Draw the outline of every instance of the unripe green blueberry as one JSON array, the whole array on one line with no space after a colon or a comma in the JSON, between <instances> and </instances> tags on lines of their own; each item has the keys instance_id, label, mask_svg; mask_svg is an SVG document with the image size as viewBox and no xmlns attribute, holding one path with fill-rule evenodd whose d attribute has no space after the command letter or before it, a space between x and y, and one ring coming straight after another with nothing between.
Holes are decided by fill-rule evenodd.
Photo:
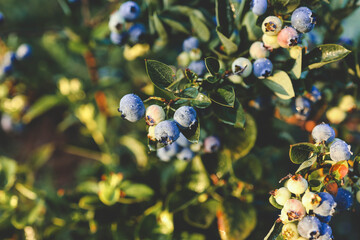
<instances>
[{"instance_id":1,"label":"unripe green blueberry","mask_svg":"<svg viewBox=\"0 0 360 240\"><path fill-rule=\"evenodd\" d=\"M288 199L289 200L291 197L291 192L285 187L281 187L283 188L277 189L275 191L274 197L276 201L279 205L284 205Z\"/></svg>"},{"instance_id":2,"label":"unripe green blueberry","mask_svg":"<svg viewBox=\"0 0 360 240\"><path fill-rule=\"evenodd\" d=\"M192 49L189 53L190 59L192 61L196 61L200 60L202 55L202 51L198 48L196 48Z\"/></svg>"},{"instance_id":3,"label":"unripe green blueberry","mask_svg":"<svg viewBox=\"0 0 360 240\"><path fill-rule=\"evenodd\" d=\"M280 218L283 223L286 223L299 220L303 218L306 214L306 210L302 203L299 200L295 199L289 199L284 205L283 210L282 208Z\"/></svg>"},{"instance_id":4,"label":"unripe green blueberry","mask_svg":"<svg viewBox=\"0 0 360 240\"><path fill-rule=\"evenodd\" d=\"M306 191L302 198L302 203L306 209L307 212L309 212L309 210L313 210L317 207L318 207L321 201L321 197L319 197L316 193L308 191Z\"/></svg>"},{"instance_id":5,"label":"unripe green blueberry","mask_svg":"<svg viewBox=\"0 0 360 240\"><path fill-rule=\"evenodd\" d=\"M308 187L308 183L305 178L298 174L297 174L293 176L287 181L287 185L286 185L290 192L295 194L298 195L304 193Z\"/></svg>"},{"instance_id":6,"label":"unripe green blueberry","mask_svg":"<svg viewBox=\"0 0 360 240\"><path fill-rule=\"evenodd\" d=\"M278 17L274 16L269 16L263 21L262 26L262 30L264 34L274 36L278 34L282 28L282 22Z\"/></svg>"},{"instance_id":7,"label":"unripe green blueberry","mask_svg":"<svg viewBox=\"0 0 360 240\"><path fill-rule=\"evenodd\" d=\"M277 39L277 36L273 36L264 34L262 37L262 42L263 40L264 45L266 48L271 50L279 48L280 46Z\"/></svg>"},{"instance_id":8,"label":"unripe green blueberry","mask_svg":"<svg viewBox=\"0 0 360 240\"><path fill-rule=\"evenodd\" d=\"M233 73L239 75L244 78L249 76L251 74L252 70L252 63L246 58L241 57L236 59L235 59L233 63L232 64L232 69Z\"/></svg>"},{"instance_id":9,"label":"unripe green blueberry","mask_svg":"<svg viewBox=\"0 0 360 240\"><path fill-rule=\"evenodd\" d=\"M184 51L180 53L177 58L177 62L180 67L187 67L189 65L191 61L189 52Z\"/></svg>"},{"instance_id":10,"label":"unripe green blueberry","mask_svg":"<svg viewBox=\"0 0 360 240\"><path fill-rule=\"evenodd\" d=\"M357 201L360 203L360 191L357 191L356 196Z\"/></svg>"},{"instance_id":11,"label":"unripe green blueberry","mask_svg":"<svg viewBox=\"0 0 360 240\"><path fill-rule=\"evenodd\" d=\"M346 112L351 111L351 110L356 108L356 102L353 96L351 95L346 95L342 97L339 104L339 108L344 111Z\"/></svg>"},{"instance_id":12,"label":"unripe green blueberry","mask_svg":"<svg viewBox=\"0 0 360 240\"><path fill-rule=\"evenodd\" d=\"M110 15L110 17L109 21L108 26L111 32L120 33L122 29L122 27L125 22L125 20L121 14L120 11L116 11Z\"/></svg>"},{"instance_id":13,"label":"unripe green blueberry","mask_svg":"<svg viewBox=\"0 0 360 240\"><path fill-rule=\"evenodd\" d=\"M264 43L259 41L255 41L251 46L249 52L251 57L255 59L266 58L269 56L269 51L264 47Z\"/></svg>"},{"instance_id":14,"label":"unripe green blueberry","mask_svg":"<svg viewBox=\"0 0 360 240\"><path fill-rule=\"evenodd\" d=\"M233 83L236 84L240 84L244 81L242 77L238 75L231 75L227 78Z\"/></svg>"},{"instance_id":15,"label":"unripe green blueberry","mask_svg":"<svg viewBox=\"0 0 360 240\"><path fill-rule=\"evenodd\" d=\"M147 135L150 140L155 141L156 141L155 134L155 126L150 126L148 130L148 135Z\"/></svg>"},{"instance_id":16,"label":"unripe green blueberry","mask_svg":"<svg viewBox=\"0 0 360 240\"><path fill-rule=\"evenodd\" d=\"M282 228L282 235L285 240L297 240L299 236L297 228L297 225L294 223L286 223Z\"/></svg>"},{"instance_id":17,"label":"unripe green blueberry","mask_svg":"<svg viewBox=\"0 0 360 240\"><path fill-rule=\"evenodd\" d=\"M326 116L330 123L336 124L340 124L341 122L345 120L346 116L347 115L345 111L341 110L341 108L337 107L333 107L329 109L328 109L326 113Z\"/></svg>"},{"instance_id":18,"label":"unripe green blueberry","mask_svg":"<svg viewBox=\"0 0 360 240\"><path fill-rule=\"evenodd\" d=\"M156 125L162 121L165 120L166 114L165 116L165 112L161 106L154 104L155 105L150 105L146 110L145 119L147 124L150 126Z\"/></svg>"}]
</instances>

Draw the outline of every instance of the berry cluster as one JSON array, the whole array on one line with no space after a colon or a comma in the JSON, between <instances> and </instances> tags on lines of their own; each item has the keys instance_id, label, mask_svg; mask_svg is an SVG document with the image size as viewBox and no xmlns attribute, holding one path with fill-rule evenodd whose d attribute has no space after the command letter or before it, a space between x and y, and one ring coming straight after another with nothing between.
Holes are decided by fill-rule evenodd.
<instances>
[{"instance_id":1,"label":"berry cluster","mask_svg":"<svg viewBox=\"0 0 360 240\"><path fill-rule=\"evenodd\" d=\"M140 23L134 23L140 16L141 11L139 6L136 2L132 1L127 1L122 4L119 9L112 13L110 17L108 25L111 32L110 39L113 44L119 45L123 45L128 42L133 44L143 41L146 33L146 29L144 25Z\"/></svg>"},{"instance_id":2,"label":"berry cluster","mask_svg":"<svg viewBox=\"0 0 360 240\"><path fill-rule=\"evenodd\" d=\"M290 151L290 157L294 162L298 162L299 149L303 149L307 146L312 148L312 151L308 152L310 157L301 165L295 175L289 175L283 179L288 179L282 187L271 192L270 202L276 207L282 210L278 221L283 223L281 234L285 240L314 239L328 240L333 239L331 227L328 225L334 213L340 211L349 209L353 203L352 185L343 179L348 176L350 158L352 154L350 150L350 146L343 141L335 138L335 131L327 124L323 123L316 126L312 132L312 136L316 143L312 145L308 143L304 143L299 145L293 145Z\"/></svg>"},{"instance_id":3,"label":"berry cluster","mask_svg":"<svg viewBox=\"0 0 360 240\"><path fill-rule=\"evenodd\" d=\"M26 59L31 56L32 50L32 49L30 45L26 44L22 44L17 48L16 52L9 51L5 53L1 61L0 62L0 77L4 75L8 75L12 73L17 60L18 61L21 61Z\"/></svg>"}]
</instances>

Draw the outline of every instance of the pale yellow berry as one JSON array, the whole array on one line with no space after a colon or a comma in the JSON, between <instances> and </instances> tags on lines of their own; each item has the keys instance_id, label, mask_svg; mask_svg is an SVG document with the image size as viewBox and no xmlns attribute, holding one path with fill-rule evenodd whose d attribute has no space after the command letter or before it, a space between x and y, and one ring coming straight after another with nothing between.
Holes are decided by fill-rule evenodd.
<instances>
[{"instance_id":1,"label":"pale yellow berry","mask_svg":"<svg viewBox=\"0 0 360 240\"><path fill-rule=\"evenodd\" d=\"M263 42L265 47L269 49L276 49L280 47L279 42L278 44L277 36L272 36L264 34L262 38Z\"/></svg>"},{"instance_id":2,"label":"pale yellow berry","mask_svg":"<svg viewBox=\"0 0 360 240\"><path fill-rule=\"evenodd\" d=\"M282 228L282 235L285 240L297 240L299 236L298 230L297 229L297 225L294 223L286 223Z\"/></svg>"},{"instance_id":3,"label":"pale yellow berry","mask_svg":"<svg viewBox=\"0 0 360 240\"><path fill-rule=\"evenodd\" d=\"M334 108L330 108L326 113L326 116L330 123L337 124L338 124L345 120L346 116L346 112L345 112L338 107L332 107Z\"/></svg>"},{"instance_id":4,"label":"pale yellow berry","mask_svg":"<svg viewBox=\"0 0 360 240\"><path fill-rule=\"evenodd\" d=\"M342 97L338 106L339 106L340 109L346 112L351 110L355 108L356 108L356 103L354 97L350 95L346 95Z\"/></svg>"}]
</instances>

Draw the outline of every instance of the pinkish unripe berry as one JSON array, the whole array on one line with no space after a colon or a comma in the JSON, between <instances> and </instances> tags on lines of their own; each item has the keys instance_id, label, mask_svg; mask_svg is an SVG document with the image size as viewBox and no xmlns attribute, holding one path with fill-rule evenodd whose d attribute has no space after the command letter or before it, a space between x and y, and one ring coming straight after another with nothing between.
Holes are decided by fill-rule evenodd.
<instances>
[{"instance_id":1,"label":"pinkish unripe berry","mask_svg":"<svg viewBox=\"0 0 360 240\"><path fill-rule=\"evenodd\" d=\"M296 46L298 43L299 37L298 33L294 28L290 27L286 27L282 29L277 36L278 44L283 48L288 48L294 46Z\"/></svg>"},{"instance_id":2,"label":"pinkish unripe berry","mask_svg":"<svg viewBox=\"0 0 360 240\"><path fill-rule=\"evenodd\" d=\"M153 104L155 105L150 105L146 110L145 118L146 122L149 126L153 126L164 120L165 120L166 114L165 116L165 112L161 106L157 105Z\"/></svg>"},{"instance_id":3,"label":"pinkish unripe berry","mask_svg":"<svg viewBox=\"0 0 360 240\"><path fill-rule=\"evenodd\" d=\"M283 223L286 223L299 220L303 218L306 214L306 210L302 203L298 200L296 199L289 199L284 205L284 206L281 212L280 218Z\"/></svg>"}]
</instances>

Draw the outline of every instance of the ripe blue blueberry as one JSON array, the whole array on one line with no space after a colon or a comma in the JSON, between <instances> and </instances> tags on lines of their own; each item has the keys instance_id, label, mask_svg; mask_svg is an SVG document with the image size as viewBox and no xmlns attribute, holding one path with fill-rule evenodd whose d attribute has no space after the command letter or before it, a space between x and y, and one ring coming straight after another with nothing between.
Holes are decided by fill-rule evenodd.
<instances>
[{"instance_id":1,"label":"ripe blue blueberry","mask_svg":"<svg viewBox=\"0 0 360 240\"><path fill-rule=\"evenodd\" d=\"M178 139L177 138L176 143L180 146L185 148L190 146L191 143L181 132L180 135Z\"/></svg>"},{"instance_id":2,"label":"ripe blue blueberry","mask_svg":"<svg viewBox=\"0 0 360 240\"><path fill-rule=\"evenodd\" d=\"M259 16L264 14L266 12L267 8L267 0L251 0L253 1L249 4L251 4L250 6L253 13Z\"/></svg>"},{"instance_id":3,"label":"ripe blue blueberry","mask_svg":"<svg viewBox=\"0 0 360 240\"><path fill-rule=\"evenodd\" d=\"M131 22L136 20L140 15L140 8L139 6L136 2L132 1L128 1L126 2L125 2L121 5L119 10L121 14L125 20Z\"/></svg>"},{"instance_id":4,"label":"ripe blue blueberry","mask_svg":"<svg viewBox=\"0 0 360 240\"><path fill-rule=\"evenodd\" d=\"M108 26L111 32L119 33L123 30L123 26L125 22L125 20L120 11L115 11L115 12L111 14L109 19Z\"/></svg>"},{"instance_id":5,"label":"ripe blue blueberry","mask_svg":"<svg viewBox=\"0 0 360 240\"><path fill-rule=\"evenodd\" d=\"M30 45L26 44L22 44L17 48L16 55L16 59L19 60L23 60L29 57L32 53L32 49Z\"/></svg>"},{"instance_id":6,"label":"ripe blue blueberry","mask_svg":"<svg viewBox=\"0 0 360 240\"><path fill-rule=\"evenodd\" d=\"M330 156L333 161L336 161L349 160L352 154L351 150L350 152L351 146L349 145L345 142L339 139L338 139L331 144L330 149Z\"/></svg>"},{"instance_id":7,"label":"ripe blue blueberry","mask_svg":"<svg viewBox=\"0 0 360 240\"><path fill-rule=\"evenodd\" d=\"M200 61L192 61L188 67L188 69L189 69L194 72L199 76L201 76L205 74L207 70L206 67L205 62L202 60L198 60Z\"/></svg>"},{"instance_id":8,"label":"ripe blue blueberry","mask_svg":"<svg viewBox=\"0 0 360 240\"><path fill-rule=\"evenodd\" d=\"M0 24L4 22L4 16L2 12L0 12Z\"/></svg>"},{"instance_id":9,"label":"ripe blue blueberry","mask_svg":"<svg viewBox=\"0 0 360 240\"><path fill-rule=\"evenodd\" d=\"M309 214L299 221L298 226L297 225L298 232L302 237L310 239L317 239L320 235L321 221L320 223L319 219L313 216L309 216Z\"/></svg>"},{"instance_id":10,"label":"ripe blue blueberry","mask_svg":"<svg viewBox=\"0 0 360 240\"><path fill-rule=\"evenodd\" d=\"M120 106L118 110L123 118L131 122L135 122L139 120L144 117L145 111L145 107L141 99L137 95L133 94L128 94L124 96L123 96L121 100L120 101Z\"/></svg>"},{"instance_id":11,"label":"ripe blue blueberry","mask_svg":"<svg viewBox=\"0 0 360 240\"><path fill-rule=\"evenodd\" d=\"M280 31L277 36L278 44L283 48L288 48L297 45L299 40L299 35L297 31L292 27L287 26Z\"/></svg>"},{"instance_id":12,"label":"ripe blue blueberry","mask_svg":"<svg viewBox=\"0 0 360 240\"><path fill-rule=\"evenodd\" d=\"M321 237L318 239L325 240L331 240L332 238L332 230L330 226L326 223L321 223L320 232Z\"/></svg>"},{"instance_id":13,"label":"ripe blue blueberry","mask_svg":"<svg viewBox=\"0 0 360 240\"><path fill-rule=\"evenodd\" d=\"M110 35L110 39L112 43L116 45L120 45L120 46L125 44L128 38L128 33L126 32L119 33L115 32L111 32Z\"/></svg>"},{"instance_id":14,"label":"ripe blue blueberry","mask_svg":"<svg viewBox=\"0 0 360 240\"><path fill-rule=\"evenodd\" d=\"M171 158L172 158L177 154L179 150L179 146L174 142L174 143L165 146L165 147L157 149L157 155L161 161L167 162L171 160Z\"/></svg>"},{"instance_id":15,"label":"ripe blue blueberry","mask_svg":"<svg viewBox=\"0 0 360 240\"><path fill-rule=\"evenodd\" d=\"M261 79L264 78L265 78L271 75L273 69L273 65L271 61L269 59L265 58L261 58L256 60L253 65L253 72L256 77Z\"/></svg>"},{"instance_id":16,"label":"ripe blue blueberry","mask_svg":"<svg viewBox=\"0 0 360 240\"><path fill-rule=\"evenodd\" d=\"M312 136L317 144L318 143L325 141L327 143L329 143L333 141L335 137L335 133L334 129L327 124L323 123L322 123L318 125L314 127L314 128L312 131Z\"/></svg>"},{"instance_id":17,"label":"ripe blue blueberry","mask_svg":"<svg viewBox=\"0 0 360 240\"><path fill-rule=\"evenodd\" d=\"M320 204L318 207L314 209L314 212L319 219L323 222L327 222L330 221L331 217L335 211L336 203L332 195L326 192L321 192L317 194L321 199Z\"/></svg>"},{"instance_id":18,"label":"ripe blue blueberry","mask_svg":"<svg viewBox=\"0 0 360 240\"><path fill-rule=\"evenodd\" d=\"M294 111L298 117L304 119L304 120L309 116L311 108L311 104L309 100L308 99L301 96L300 96L296 98L293 106L294 110Z\"/></svg>"},{"instance_id":19,"label":"ripe blue blueberry","mask_svg":"<svg viewBox=\"0 0 360 240\"><path fill-rule=\"evenodd\" d=\"M241 57L236 59L235 59L232 64L232 69L233 73L242 77L247 77L251 74L252 70L252 65L250 61L246 58Z\"/></svg>"},{"instance_id":20,"label":"ripe blue blueberry","mask_svg":"<svg viewBox=\"0 0 360 240\"><path fill-rule=\"evenodd\" d=\"M187 106L182 106L175 111L174 116L174 121L178 124L180 128L185 129L190 129L194 126L195 126L197 120L196 118L197 116L196 111L193 107Z\"/></svg>"},{"instance_id":21,"label":"ripe blue blueberry","mask_svg":"<svg viewBox=\"0 0 360 240\"><path fill-rule=\"evenodd\" d=\"M311 95L310 100L314 102L316 102L320 100L321 100L322 97L321 94L320 90L315 86L312 86L310 93Z\"/></svg>"},{"instance_id":22,"label":"ripe blue blueberry","mask_svg":"<svg viewBox=\"0 0 360 240\"><path fill-rule=\"evenodd\" d=\"M339 188L336 196L334 199L337 204L336 207L337 210L346 210L350 208L352 206L353 202L353 198L352 193L345 189L341 188Z\"/></svg>"},{"instance_id":23,"label":"ripe blue blueberry","mask_svg":"<svg viewBox=\"0 0 360 240\"><path fill-rule=\"evenodd\" d=\"M129 31L128 29L129 36L129 40L134 43L138 43L139 42L143 39L146 32L146 29L144 25L140 23L137 23L130 27Z\"/></svg>"},{"instance_id":24,"label":"ripe blue blueberry","mask_svg":"<svg viewBox=\"0 0 360 240\"><path fill-rule=\"evenodd\" d=\"M183 51L184 51L188 52L192 50L192 49L199 48L199 44L200 44L198 39L195 37L188 37L190 38L185 39L183 43Z\"/></svg>"},{"instance_id":25,"label":"ripe blue blueberry","mask_svg":"<svg viewBox=\"0 0 360 240\"><path fill-rule=\"evenodd\" d=\"M167 120L161 122L155 126L155 139L163 144L167 145L172 143L178 139L180 134L180 131L175 121Z\"/></svg>"},{"instance_id":26,"label":"ripe blue blueberry","mask_svg":"<svg viewBox=\"0 0 360 240\"><path fill-rule=\"evenodd\" d=\"M189 148L184 148L177 154L177 158L181 160L188 161L192 160L195 155Z\"/></svg>"},{"instance_id":27,"label":"ripe blue blueberry","mask_svg":"<svg viewBox=\"0 0 360 240\"><path fill-rule=\"evenodd\" d=\"M210 136L206 138L205 137L204 144L204 152L208 153L212 153L217 152L220 148L221 144L220 139L214 136Z\"/></svg>"},{"instance_id":28,"label":"ripe blue blueberry","mask_svg":"<svg viewBox=\"0 0 360 240\"><path fill-rule=\"evenodd\" d=\"M305 7L299 7L301 8L297 8L292 14L291 19L291 23L294 28L298 31L302 33L306 33L311 31L313 28L315 24L315 19L312 12L309 8Z\"/></svg>"}]
</instances>

